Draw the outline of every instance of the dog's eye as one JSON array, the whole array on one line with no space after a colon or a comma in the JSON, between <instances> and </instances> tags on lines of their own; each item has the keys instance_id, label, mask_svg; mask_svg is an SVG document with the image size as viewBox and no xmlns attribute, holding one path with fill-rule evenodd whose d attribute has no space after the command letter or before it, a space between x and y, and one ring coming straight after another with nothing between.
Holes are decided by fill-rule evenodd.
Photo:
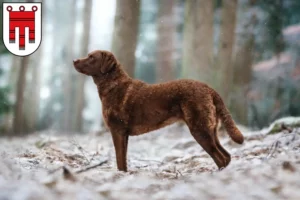
<instances>
[{"instance_id":1,"label":"dog's eye","mask_svg":"<svg viewBox=\"0 0 300 200\"><path fill-rule=\"evenodd\" d=\"M94 57L90 55L89 58L89 59L94 60Z\"/></svg>"}]
</instances>

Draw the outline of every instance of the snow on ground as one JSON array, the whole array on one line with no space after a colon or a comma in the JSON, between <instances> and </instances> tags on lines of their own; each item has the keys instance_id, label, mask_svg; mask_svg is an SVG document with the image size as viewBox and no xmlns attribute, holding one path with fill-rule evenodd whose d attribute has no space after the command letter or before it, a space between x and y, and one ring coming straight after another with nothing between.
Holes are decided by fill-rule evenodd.
<instances>
[{"instance_id":1,"label":"snow on ground","mask_svg":"<svg viewBox=\"0 0 300 200\"><path fill-rule=\"evenodd\" d=\"M292 132L284 131L274 134L268 134L261 132L246 132L246 142L242 145L236 145L226 136L220 139L232 156L232 160L229 166L221 171L217 170L216 166L212 160L194 140L185 126L174 125L145 135L132 137L129 141L128 164L129 172L125 173L117 171L112 140L109 132L100 136L93 134L70 136L62 135L49 131L38 134L34 134L23 138L0 138L0 199L25 200L62 199L126 199L130 200L159 199L183 199L187 200L222 199L244 200L251 199L300 199L300 128L294 128ZM78 173L78 171L103 161L108 161L100 166Z\"/></svg>"}]
</instances>

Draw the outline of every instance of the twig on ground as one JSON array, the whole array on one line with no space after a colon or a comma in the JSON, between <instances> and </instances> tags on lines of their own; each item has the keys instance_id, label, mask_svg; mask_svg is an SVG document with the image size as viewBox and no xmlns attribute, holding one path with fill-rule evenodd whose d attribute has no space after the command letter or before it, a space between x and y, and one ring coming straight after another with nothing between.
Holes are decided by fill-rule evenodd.
<instances>
[{"instance_id":1,"label":"twig on ground","mask_svg":"<svg viewBox=\"0 0 300 200\"><path fill-rule=\"evenodd\" d=\"M103 160L105 161L101 161L101 162L91 166L89 166L83 169L81 169L75 172L77 174L82 173L95 168L100 166L108 162L108 160Z\"/></svg>"},{"instance_id":2,"label":"twig on ground","mask_svg":"<svg viewBox=\"0 0 300 200\"><path fill-rule=\"evenodd\" d=\"M270 159L268 158L272 157L276 150L279 146L280 142L281 144L280 139L283 138L290 137L291 135L293 136L290 140L285 143L285 145L288 145L295 140L296 137L295 134L290 134L286 135L287 134L283 135L277 139L274 143L272 143L269 154L267 155L266 159Z\"/></svg>"},{"instance_id":3,"label":"twig on ground","mask_svg":"<svg viewBox=\"0 0 300 200\"><path fill-rule=\"evenodd\" d=\"M181 172L178 170L177 169L176 178L178 177L178 174L180 174L180 176L183 176Z\"/></svg>"},{"instance_id":4,"label":"twig on ground","mask_svg":"<svg viewBox=\"0 0 300 200\"><path fill-rule=\"evenodd\" d=\"M155 160L151 160L141 159L134 159L138 161L149 162L156 162L162 164L163 164L163 162Z\"/></svg>"},{"instance_id":5,"label":"twig on ground","mask_svg":"<svg viewBox=\"0 0 300 200\"><path fill-rule=\"evenodd\" d=\"M169 169L163 170L163 172L166 172L170 174L175 174L175 177L174 178L176 179L180 176L178 175L183 176L181 172L180 171L175 168L177 167L174 167L173 170Z\"/></svg>"},{"instance_id":6,"label":"twig on ground","mask_svg":"<svg viewBox=\"0 0 300 200\"><path fill-rule=\"evenodd\" d=\"M270 151L266 158L268 159L273 156L273 155L278 147L280 143L280 141L276 140L272 145L270 149Z\"/></svg>"},{"instance_id":7,"label":"twig on ground","mask_svg":"<svg viewBox=\"0 0 300 200\"><path fill-rule=\"evenodd\" d=\"M84 152L84 150L78 143L74 137L70 142L71 143L78 149L86 160L88 165L89 163L90 165L91 160L89 160Z\"/></svg>"},{"instance_id":8,"label":"twig on ground","mask_svg":"<svg viewBox=\"0 0 300 200\"><path fill-rule=\"evenodd\" d=\"M139 166L134 166L139 169L141 168L145 168L150 166L148 165L143 165Z\"/></svg>"}]
</instances>

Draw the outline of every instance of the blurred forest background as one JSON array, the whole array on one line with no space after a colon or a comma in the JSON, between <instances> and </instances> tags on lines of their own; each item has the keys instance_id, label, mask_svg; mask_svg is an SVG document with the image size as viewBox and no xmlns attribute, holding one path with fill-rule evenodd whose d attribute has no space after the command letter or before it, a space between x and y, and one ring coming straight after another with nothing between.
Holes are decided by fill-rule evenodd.
<instances>
[{"instance_id":1,"label":"blurred forest background","mask_svg":"<svg viewBox=\"0 0 300 200\"><path fill-rule=\"evenodd\" d=\"M43 37L41 46L35 53L27 57L16 57L9 53L1 42L0 49L0 135L20 135L46 129L51 129L66 133L97 131L103 129L101 107L96 88L90 78L79 74L73 69L72 60L86 55L89 51L97 49L111 50L123 65L130 76L152 83L158 83L183 78L190 78L206 82L220 93L229 107L236 122L255 129L264 127L276 119L285 116L300 116L300 0L115 0L42 0Z\"/></svg>"}]
</instances>

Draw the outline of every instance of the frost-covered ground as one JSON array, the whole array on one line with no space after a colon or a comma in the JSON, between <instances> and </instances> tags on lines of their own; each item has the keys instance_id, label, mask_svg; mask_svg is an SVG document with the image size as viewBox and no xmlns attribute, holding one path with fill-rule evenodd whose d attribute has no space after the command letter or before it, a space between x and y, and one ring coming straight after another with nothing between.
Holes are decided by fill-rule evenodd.
<instances>
[{"instance_id":1,"label":"frost-covered ground","mask_svg":"<svg viewBox=\"0 0 300 200\"><path fill-rule=\"evenodd\" d=\"M229 166L222 171L218 171L212 160L193 139L185 126L174 125L167 128L144 135L130 138L129 143L128 162L129 172L125 173L116 170L114 151L110 134L106 133L99 136L94 134L70 136L62 136L50 131L32 135L24 138L0 138L0 199L32 200L55 199L126 199L130 200L159 199L183 199L187 200L194 199L200 200L209 199L269 199L300 199L300 128L294 128L291 132L284 130L274 134L266 134L267 130L256 132L243 132L247 139L243 145L236 145L226 136L220 139L224 146L232 155L232 160ZM106 160L106 163L92 169L85 170L89 167ZM87 171L78 173L82 169ZM66 169L64 174L63 165Z\"/></svg>"}]
</instances>

